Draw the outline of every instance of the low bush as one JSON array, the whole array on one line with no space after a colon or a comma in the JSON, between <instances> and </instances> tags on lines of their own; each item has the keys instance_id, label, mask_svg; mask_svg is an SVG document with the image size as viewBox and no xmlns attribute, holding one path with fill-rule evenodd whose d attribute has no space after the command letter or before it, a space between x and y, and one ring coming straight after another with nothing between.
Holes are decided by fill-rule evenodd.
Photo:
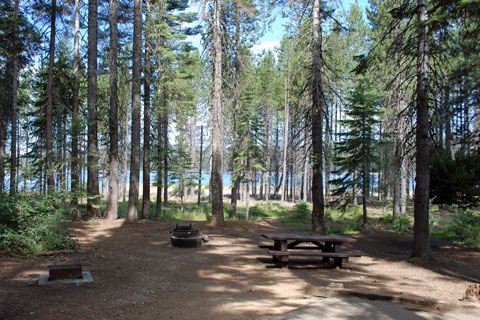
<instances>
[{"instance_id":1,"label":"low bush","mask_svg":"<svg viewBox=\"0 0 480 320\"><path fill-rule=\"evenodd\" d=\"M56 195L42 196L31 195L27 196L8 196L2 195L2 199L0 199L0 221L1 225L0 232L0 249L9 255L18 256L30 255L39 252L57 250L74 250L78 249L78 245L69 233L65 231L64 224L65 220L68 219L68 209L62 205L60 200Z\"/></svg>"},{"instance_id":2,"label":"low bush","mask_svg":"<svg viewBox=\"0 0 480 320\"><path fill-rule=\"evenodd\" d=\"M292 211L288 214L281 218L281 221L288 224L301 223L310 223L312 218L312 214L308 204L304 202L300 202L295 205L295 206Z\"/></svg>"},{"instance_id":3,"label":"low bush","mask_svg":"<svg viewBox=\"0 0 480 320\"><path fill-rule=\"evenodd\" d=\"M457 219L455 219L451 230L457 239L468 244L476 245L480 245L480 214L477 212L469 211L469 210L464 213Z\"/></svg>"},{"instance_id":4,"label":"low bush","mask_svg":"<svg viewBox=\"0 0 480 320\"><path fill-rule=\"evenodd\" d=\"M471 245L480 246L480 214L477 212L468 210L465 212L460 214L455 218L451 221L451 225L447 227L437 227L431 229L431 235L439 238L452 241L463 242L466 244Z\"/></svg>"},{"instance_id":5,"label":"low bush","mask_svg":"<svg viewBox=\"0 0 480 320\"><path fill-rule=\"evenodd\" d=\"M406 230L413 225L413 217L408 215L403 215L395 216L395 217L390 213L383 215L384 223L388 225L385 229L390 230L400 231L404 231Z\"/></svg>"}]
</instances>

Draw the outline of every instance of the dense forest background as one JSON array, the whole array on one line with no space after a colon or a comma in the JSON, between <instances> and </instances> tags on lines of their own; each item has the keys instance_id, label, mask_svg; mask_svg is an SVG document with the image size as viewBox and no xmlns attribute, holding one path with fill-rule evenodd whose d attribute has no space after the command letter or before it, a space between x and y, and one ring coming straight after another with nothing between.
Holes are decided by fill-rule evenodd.
<instances>
[{"instance_id":1,"label":"dense forest background","mask_svg":"<svg viewBox=\"0 0 480 320\"><path fill-rule=\"evenodd\" d=\"M33 224L49 218L61 202L71 215L89 219L95 217L119 218L119 203L129 203L122 214L130 221L152 218L162 219L172 199L180 203L183 212L185 200L211 204L212 224L220 226L226 217L237 219L237 201L242 201L243 217L249 220L249 201L312 202L312 233L325 233L325 207L346 208L353 205L362 205L362 225L368 227L368 202L391 203L392 217L407 216L409 200L414 202L414 257L429 258L429 206L431 201L444 207L474 208L478 203L480 175L479 59L480 11L479 0L370 0L365 14L358 2L347 8L335 1L297 1L215 0L194 2L194 13L188 0L103 1L59 0L0 0L0 36L0 190L2 195L1 230L3 246L22 246L29 241L22 223ZM251 48L280 15L287 22L279 47L256 55ZM201 48L194 47L187 39L196 34L202 35Z\"/></svg>"}]
</instances>

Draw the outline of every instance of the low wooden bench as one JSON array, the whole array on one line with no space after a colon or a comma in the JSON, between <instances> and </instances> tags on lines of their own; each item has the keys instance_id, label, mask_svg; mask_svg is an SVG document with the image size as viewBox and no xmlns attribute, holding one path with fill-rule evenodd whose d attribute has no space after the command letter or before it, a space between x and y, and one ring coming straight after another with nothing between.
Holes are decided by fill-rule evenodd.
<instances>
[{"instance_id":1,"label":"low wooden bench","mask_svg":"<svg viewBox=\"0 0 480 320\"><path fill-rule=\"evenodd\" d=\"M353 253L341 252L334 252L312 251L289 251L269 250L268 252L274 259L274 261L282 266L286 264L288 261L289 256L315 256L327 258L333 258L335 266L342 267L342 263L346 263L350 257L361 257L361 255Z\"/></svg>"}]
</instances>

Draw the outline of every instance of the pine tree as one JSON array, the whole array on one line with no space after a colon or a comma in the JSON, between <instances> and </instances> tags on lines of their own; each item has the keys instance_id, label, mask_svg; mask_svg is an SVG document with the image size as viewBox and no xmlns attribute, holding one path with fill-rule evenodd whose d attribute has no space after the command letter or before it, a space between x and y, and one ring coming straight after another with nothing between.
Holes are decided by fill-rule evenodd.
<instances>
[{"instance_id":1,"label":"pine tree","mask_svg":"<svg viewBox=\"0 0 480 320\"><path fill-rule=\"evenodd\" d=\"M224 224L223 207L223 130L224 124L222 94L222 51L221 28L220 17L222 2L219 0L214 0L213 33L213 55L214 59L213 66L213 95L211 115L212 137L212 164L211 175L212 197L212 223L216 226L221 226Z\"/></svg>"},{"instance_id":2,"label":"pine tree","mask_svg":"<svg viewBox=\"0 0 480 320\"><path fill-rule=\"evenodd\" d=\"M324 210L323 170L323 114L326 109L325 95L322 77L323 77L322 42L322 23L321 0L314 0L313 11L313 38L312 73L313 77L312 90L312 156L313 166L312 187L312 200L313 204L312 219L312 234L324 234L326 231L325 225Z\"/></svg>"},{"instance_id":3,"label":"pine tree","mask_svg":"<svg viewBox=\"0 0 480 320\"><path fill-rule=\"evenodd\" d=\"M429 29L427 24L428 16L428 0L418 0L417 15L418 19L417 44L417 79L416 102L416 112L417 116L416 127L416 181L414 211L414 241L413 256L424 260L431 258L431 252L429 234L429 182L430 178L429 173L429 82L429 42L428 37Z\"/></svg>"},{"instance_id":4,"label":"pine tree","mask_svg":"<svg viewBox=\"0 0 480 320\"><path fill-rule=\"evenodd\" d=\"M119 191L118 178L119 159L118 154L118 103L117 56L118 38L117 15L117 0L110 0L110 62L109 66L110 72L110 112L109 116L110 132L110 168L108 202L106 213L107 219L115 220L118 216L118 195Z\"/></svg>"},{"instance_id":5,"label":"pine tree","mask_svg":"<svg viewBox=\"0 0 480 320\"><path fill-rule=\"evenodd\" d=\"M132 121L131 144L131 158L130 175L129 196L127 218L128 221L134 221L138 220L139 173L140 169L140 135L141 83L141 78L142 66L141 62L142 40L142 4L141 0L135 0L134 6L133 57L132 84Z\"/></svg>"},{"instance_id":6,"label":"pine tree","mask_svg":"<svg viewBox=\"0 0 480 320\"><path fill-rule=\"evenodd\" d=\"M370 178L373 167L379 163L378 152L379 140L378 142L377 133L379 121L379 99L373 92L373 87L371 82L366 78L358 79L352 92L349 98L349 102L346 107L345 114L346 119L341 121L348 131L339 134L339 142L335 143L335 154L334 163L337 169L333 173L338 177L331 182L337 187L332 194L335 197L334 204L339 205L344 208L348 205L353 203L356 196L353 190L355 187L362 189L363 209L363 225L367 226L367 201L369 197Z\"/></svg>"}]
</instances>

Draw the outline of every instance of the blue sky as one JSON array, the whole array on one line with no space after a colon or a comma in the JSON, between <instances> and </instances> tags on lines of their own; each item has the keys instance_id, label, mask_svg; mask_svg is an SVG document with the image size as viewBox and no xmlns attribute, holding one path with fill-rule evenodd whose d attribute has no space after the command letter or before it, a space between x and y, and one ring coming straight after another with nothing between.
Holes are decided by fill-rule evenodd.
<instances>
[{"instance_id":1,"label":"blue sky","mask_svg":"<svg viewBox=\"0 0 480 320\"><path fill-rule=\"evenodd\" d=\"M259 53L263 50L272 50L280 44L280 40L284 33L284 28L283 26L287 20L278 15L275 20L270 29L266 31L265 35L259 39L252 49L253 53ZM348 10L354 1L358 1L359 5L363 8L364 12L366 7L368 6L368 0L338 0L337 3L340 10L343 6L343 9Z\"/></svg>"},{"instance_id":2,"label":"blue sky","mask_svg":"<svg viewBox=\"0 0 480 320\"><path fill-rule=\"evenodd\" d=\"M284 33L284 28L283 26L287 20L283 18L278 13L275 20L271 26L266 32L264 36L259 39L256 44L252 48L253 53L259 53L263 50L272 50L280 44L280 40ZM348 10L354 1L358 1L359 5L365 10L368 5L368 0L333 0L336 6L341 10L343 9ZM187 38L196 47L200 48L200 35L195 36L191 36ZM194 4L193 6L186 11L198 11L198 4Z\"/></svg>"}]
</instances>

